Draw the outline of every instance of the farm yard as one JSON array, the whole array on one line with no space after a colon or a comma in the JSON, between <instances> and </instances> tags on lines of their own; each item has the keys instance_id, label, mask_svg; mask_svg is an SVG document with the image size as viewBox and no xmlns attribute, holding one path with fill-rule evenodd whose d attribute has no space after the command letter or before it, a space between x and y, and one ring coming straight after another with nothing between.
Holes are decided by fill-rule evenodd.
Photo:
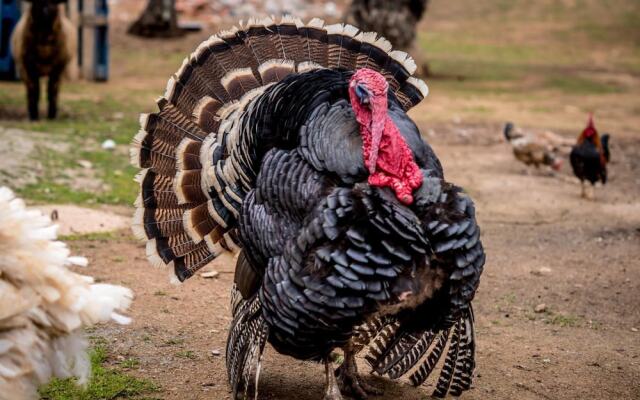
<instances>
[{"instance_id":1,"label":"farm yard","mask_svg":"<svg viewBox=\"0 0 640 400\"><path fill-rule=\"evenodd\" d=\"M640 5L633 1L447 1L433 0L420 25L418 48L429 65L429 97L409 113L441 160L447 179L460 185L474 200L487 259L475 301L477 364L472 389L461 397L465 399L640 399L640 88ZM224 358L228 327L231 321L229 290L233 282L234 260L221 257L179 286L169 284L169 272L148 265L144 244L135 239L127 225L139 187L133 180L137 169L129 165L129 144L139 128L138 113L155 111L155 98L163 93L167 79L198 44L231 21L175 39L142 39L126 35L126 29L145 5L142 1L117 1L110 6L111 69L109 82L64 82L61 89L59 120L28 122L23 84L0 81L0 186L8 185L35 207L58 211L62 237L75 253L90 259L84 271L100 280L129 287L136 293L129 314L134 320L129 326L104 325L87 331L93 350L94 376L86 390L77 389L70 381L57 380L40 390L43 399L230 399ZM550 130L573 141L582 130L591 111L599 131L612 134L608 185L596 187L594 200L584 200L567 158L558 174L529 170L515 159L501 132L506 120L531 131ZM267 346L260 383L260 399L322 399L324 381L323 366L282 356ZM381 399L422 399L433 392L433 379L420 388L371 376L369 380L386 390ZM103 145L113 139L115 147Z\"/></svg>"}]
</instances>

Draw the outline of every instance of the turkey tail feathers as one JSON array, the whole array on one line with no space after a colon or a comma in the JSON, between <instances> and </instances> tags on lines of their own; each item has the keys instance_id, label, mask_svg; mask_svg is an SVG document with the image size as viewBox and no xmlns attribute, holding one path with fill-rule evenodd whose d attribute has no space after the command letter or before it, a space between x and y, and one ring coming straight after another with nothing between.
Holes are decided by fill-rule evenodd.
<instances>
[{"instance_id":1,"label":"turkey tail feathers","mask_svg":"<svg viewBox=\"0 0 640 400\"><path fill-rule=\"evenodd\" d=\"M229 333L226 351L226 362L228 377L233 393L233 399L258 399L258 384L261 366L262 355L268 336L268 327L262 313L260 299L256 296L249 300L243 300L242 296L234 285L232 292L232 302L231 307L234 312L234 318Z\"/></svg>"},{"instance_id":2,"label":"turkey tail feathers","mask_svg":"<svg viewBox=\"0 0 640 400\"><path fill-rule=\"evenodd\" d=\"M398 379L403 376L409 375L409 379L414 386L422 385L440 363L441 367L433 395L437 397L444 397L448 394L459 396L463 391L468 390L471 386L473 371L475 367L475 344L472 309L470 308L448 328L437 331L428 330L421 333L417 332L408 332L399 327L398 322L390 320L369 324L366 337L369 341L369 353L365 358L371 366L375 374L387 376L392 379ZM377 332L373 336L370 332Z\"/></svg>"},{"instance_id":3,"label":"turkey tail feathers","mask_svg":"<svg viewBox=\"0 0 640 400\"><path fill-rule=\"evenodd\" d=\"M178 71L169 79L164 96L157 101L159 111L140 118L141 129L134 137L131 150L131 163L142 170L138 178L141 190L135 205L137 209L133 225L134 234L147 242L147 256L153 264L171 266L180 281L186 279L216 257L222 251L239 247L236 239L236 220L244 195L249 191L256 174L251 151L252 143L240 142L239 133L245 111L253 99L271 85L292 74L323 68L354 70L367 67L378 71L388 79L390 88L406 111L419 102L429 93L426 84L412 76L416 63L405 53L393 50L389 42L375 33L360 32L352 25L339 24L326 26L322 20L314 19L305 24L298 19L286 15L278 23L270 18L249 20L247 24L211 36L184 60Z\"/></svg>"}]
</instances>

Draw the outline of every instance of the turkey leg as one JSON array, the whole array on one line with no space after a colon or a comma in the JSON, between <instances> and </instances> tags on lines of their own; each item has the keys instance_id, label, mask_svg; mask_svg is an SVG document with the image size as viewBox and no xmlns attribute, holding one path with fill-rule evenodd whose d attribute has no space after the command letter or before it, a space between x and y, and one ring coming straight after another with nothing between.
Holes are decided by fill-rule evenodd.
<instances>
[{"instance_id":1,"label":"turkey leg","mask_svg":"<svg viewBox=\"0 0 640 400\"><path fill-rule=\"evenodd\" d=\"M361 399L367 399L369 395L379 396L383 394L383 390L368 384L358 373L355 356L357 352L354 348L353 344L350 342L344 349L344 361L337 371L337 376L342 390L349 392L354 398Z\"/></svg>"},{"instance_id":2,"label":"turkey leg","mask_svg":"<svg viewBox=\"0 0 640 400\"><path fill-rule=\"evenodd\" d=\"M343 400L334 371L331 356L329 355L324 359L325 364L326 384L325 394L323 400Z\"/></svg>"}]
</instances>

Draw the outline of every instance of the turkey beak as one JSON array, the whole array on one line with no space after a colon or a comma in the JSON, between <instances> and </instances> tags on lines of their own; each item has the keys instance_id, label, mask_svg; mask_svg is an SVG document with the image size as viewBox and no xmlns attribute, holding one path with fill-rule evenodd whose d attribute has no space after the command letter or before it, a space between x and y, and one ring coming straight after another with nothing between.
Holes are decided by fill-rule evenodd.
<instances>
[{"instance_id":1,"label":"turkey beak","mask_svg":"<svg viewBox=\"0 0 640 400\"><path fill-rule=\"evenodd\" d=\"M371 102L371 94L367 88L362 84L358 83L355 87L355 93L361 105L369 105Z\"/></svg>"}]
</instances>

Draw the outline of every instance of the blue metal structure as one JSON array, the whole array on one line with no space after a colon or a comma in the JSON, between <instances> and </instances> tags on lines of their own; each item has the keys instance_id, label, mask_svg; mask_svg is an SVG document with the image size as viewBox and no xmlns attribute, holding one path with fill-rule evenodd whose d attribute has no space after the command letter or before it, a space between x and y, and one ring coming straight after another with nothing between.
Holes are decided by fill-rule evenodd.
<instances>
[{"instance_id":1,"label":"blue metal structure","mask_svg":"<svg viewBox=\"0 0 640 400\"><path fill-rule=\"evenodd\" d=\"M79 61L81 69L85 73L85 78L100 81L104 81L108 80L109 74L109 48L108 25L108 5L107 0L96 0L90 1L78 0L78 11L81 16L81 25L78 29L78 39ZM82 52L87 51L85 45L85 41L92 41L92 54L85 56ZM87 62L91 63L91 66L86 66L82 64ZM90 6L94 9L85 9Z\"/></svg>"},{"instance_id":2,"label":"blue metal structure","mask_svg":"<svg viewBox=\"0 0 640 400\"><path fill-rule=\"evenodd\" d=\"M13 80L17 79L13 58L10 49L10 40L11 34L21 15L20 8L20 0L0 0L0 79L7 80Z\"/></svg>"}]
</instances>

